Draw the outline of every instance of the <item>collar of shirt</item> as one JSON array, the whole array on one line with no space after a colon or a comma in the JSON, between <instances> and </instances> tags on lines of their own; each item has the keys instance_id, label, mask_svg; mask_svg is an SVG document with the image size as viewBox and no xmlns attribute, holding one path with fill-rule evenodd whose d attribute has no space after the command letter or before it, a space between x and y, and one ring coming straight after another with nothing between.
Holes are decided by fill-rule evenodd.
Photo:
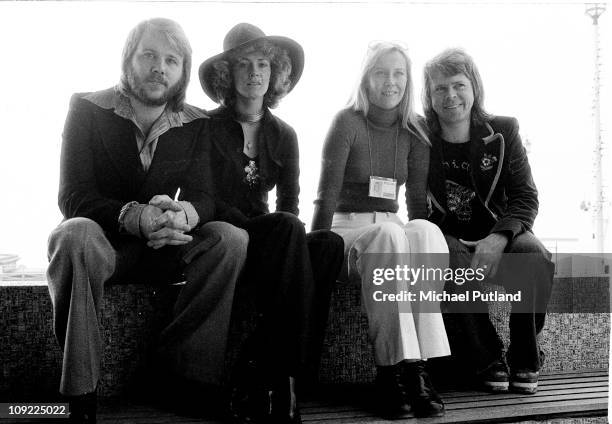
<instances>
[{"instance_id":1,"label":"collar of shirt","mask_svg":"<svg viewBox=\"0 0 612 424\"><path fill-rule=\"evenodd\" d=\"M207 116L201 109L185 104L183 111L175 112L166 107L160 117L155 121L148 134L145 135L136 121L135 114L128 95L122 91L118 85L110 89L98 92L87 95L85 98L100 107L106 109L113 109L115 114L134 123L135 135L141 163L146 173L150 168L159 138L166 132L175 127L179 127L200 118L207 118Z\"/></svg>"}]
</instances>

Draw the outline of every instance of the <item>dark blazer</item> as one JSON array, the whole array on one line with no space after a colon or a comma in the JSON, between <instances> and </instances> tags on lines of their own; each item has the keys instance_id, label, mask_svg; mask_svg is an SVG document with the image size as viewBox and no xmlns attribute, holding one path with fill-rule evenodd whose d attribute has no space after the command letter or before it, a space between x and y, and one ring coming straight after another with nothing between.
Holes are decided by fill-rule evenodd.
<instances>
[{"instance_id":1,"label":"dark blazer","mask_svg":"<svg viewBox=\"0 0 612 424\"><path fill-rule=\"evenodd\" d=\"M488 233L498 232L506 233L511 239L526 231L531 231L539 207L537 190L533 180L526 152L519 135L519 127L516 118L497 116L484 125L472 127L470 137L472 144L470 153L471 161L471 176L472 184L480 202L490 214L490 220L481 224ZM429 198L432 207L429 219L444 229L444 222L447 212L447 200L445 184L445 173L442 164L442 141L439 135L434 134L431 138L432 146L430 160L429 183Z\"/></svg>"},{"instance_id":2,"label":"dark blazer","mask_svg":"<svg viewBox=\"0 0 612 424\"><path fill-rule=\"evenodd\" d=\"M165 194L173 198L180 187L180 198L191 202L199 215L199 225L213 219L215 212L214 202L209 194L209 169L205 163L207 143L200 140L208 140L206 135L208 119L196 119L179 127L172 128L159 138L152 164L146 174L143 170L137 149L133 123L115 114L113 108L103 108L82 97L87 94L75 94L72 98L63 133L60 170L59 207L65 218L84 217L94 220L109 234L118 233L118 218L123 205L133 200L146 204L154 195Z\"/></svg>"},{"instance_id":3,"label":"dark blazer","mask_svg":"<svg viewBox=\"0 0 612 424\"><path fill-rule=\"evenodd\" d=\"M210 112L210 134L213 141L211 151L211 164L216 198L220 202L219 209L227 208L227 216L219 218L238 225L246 219L268 213L268 192L276 186L276 211L288 212L298 216L299 186L299 151L296 133L293 128L266 109L258 136L258 157L261 182L257 191L249 190L244 182L243 147L244 140L241 125L235 121L233 111L223 107Z\"/></svg>"}]
</instances>

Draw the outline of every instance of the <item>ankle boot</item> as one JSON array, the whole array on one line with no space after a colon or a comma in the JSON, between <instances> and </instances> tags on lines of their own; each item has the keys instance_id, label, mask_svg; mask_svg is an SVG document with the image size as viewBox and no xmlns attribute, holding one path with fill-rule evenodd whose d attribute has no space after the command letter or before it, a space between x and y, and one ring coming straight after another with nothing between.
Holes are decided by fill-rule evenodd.
<instances>
[{"instance_id":1,"label":"ankle boot","mask_svg":"<svg viewBox=\"0 0 612 424\"><path fill-rule=\"evenodd\" d=\"M264 403L265 395L265 389L262 383L257 364L254 360L245 360L237 362L234 370L230 385L228 412L230 422L237 424L253 422L254 415L258 414L257 408Z\"/></svg>"},{"instance_id":2,"label":"ankle boot","mask_svg":"<svg viewBox=\"0 0 612 424\"><path fill-rule=\"evenodd\" d=\"M407 388L401 377L401 364L397 364L392 366L377 366L377 373L375 381L376 395L377 404L376 406L379 413L383 418L394 419L410 413L411 409Z\"/></svg>"},{"instance_id":3,"label":"ankle boot","mask_svg":"<svg viewBox=\"0 0 612 424\"><path fill-rule=\"evenodd\" d=\"M279 424L301 424L301 418L297 402L296 389L296 381L294 377L290 376L275 378L268 393L266 409L267 409L267 417L261 422Z\"/></svg>"},{"instance_id":4,"label":"ankle boot","mask_svg":"<svg viewBox=\"0 0 612 424\"><path fill-rule=\"evenodd\" d=\"M71 424L96 424L97 402L97 390L94 390L93 392L78 396L72 396L66 397L69 404L70 414L68 422Z\"/></svg>"},{"instance_id":5,"label":"ankle boot","mask_svg":"<svg viewBox=\"0 0 612 424\"><path fill-rule=\"evenodd\" d=\"M412 410L416 417L430 417L443 416L445 412L444 404L434 388L426 371L425 366L425 361L407 362L402 360L402 377L408 389Z\"/></svg>"}]
</instances>

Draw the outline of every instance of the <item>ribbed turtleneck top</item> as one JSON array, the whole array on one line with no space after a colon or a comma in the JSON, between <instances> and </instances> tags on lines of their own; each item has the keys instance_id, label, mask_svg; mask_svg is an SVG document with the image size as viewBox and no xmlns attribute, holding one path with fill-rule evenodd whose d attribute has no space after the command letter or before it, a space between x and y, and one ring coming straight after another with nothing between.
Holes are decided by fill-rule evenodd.
<instances>
[{"instance_id":1,"label":"ribbed turtleneck top","mask_svg":"<svg viewBox=\"0 0 612 424\"><path fill-rule=\"evenodd\" d=\"M338 113L333 121L324 144L318 192L312 226L313 230L331 228L333 212L397 212L399 206L397 200L368 197L370 175L388 178L394 178L394 157L395 159L395 176L398 191L400 185L406 183L406 201L410 219L423 218L427 217L426 188L429 160L429 148L410 131L404 128L397 129L400 124L398 109L386 110L370 105L366 121L363 112L346 109ZM370 172L370 150L371 154L372 172ZM397 135L397 156L396 153L396 133Z\"/></svg>"}]
</instances>

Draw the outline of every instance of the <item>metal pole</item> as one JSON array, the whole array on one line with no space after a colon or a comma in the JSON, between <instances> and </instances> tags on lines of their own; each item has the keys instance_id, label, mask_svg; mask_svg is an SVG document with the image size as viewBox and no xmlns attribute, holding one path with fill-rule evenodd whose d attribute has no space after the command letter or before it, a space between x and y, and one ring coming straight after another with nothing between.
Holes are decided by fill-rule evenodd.
<instances>
[{"instance_id":1,"label":"metal pole","mask_svg":"<svg viewBox=\"0 0 612 424\"><path fill-rule=\"evenodd\" d=\"M594 63L595 67L594 78L594 96L593 103L594 125L595 144L594 149L594 165L595 195L593 211L594 235L595 248L597 253L603 253L605 244L604 221L604 199L602 175L602 157L603 151L601 131L600 104L600 65L599 44L600 42L598 20L601 15L605 10L605 4L597 4L586 4L586 14L593 19L594 47Z\"/></svg>"}]
</instances>

